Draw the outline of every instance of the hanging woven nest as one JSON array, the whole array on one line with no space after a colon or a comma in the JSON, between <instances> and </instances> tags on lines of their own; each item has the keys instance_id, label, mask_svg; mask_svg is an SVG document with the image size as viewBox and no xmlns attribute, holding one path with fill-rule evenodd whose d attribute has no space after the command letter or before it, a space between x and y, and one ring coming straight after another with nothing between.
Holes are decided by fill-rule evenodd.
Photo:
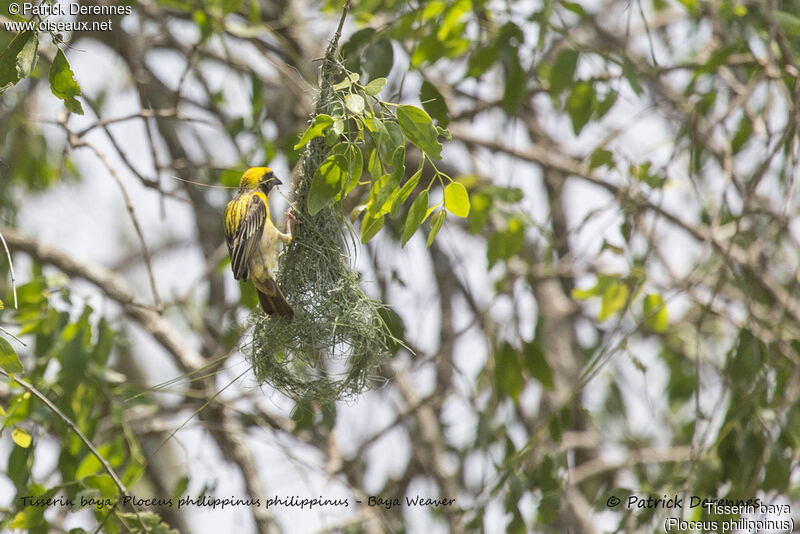
<instances>
[{"instance_id":1,"label":"hanging woven nest","mask_svg":"<svg viewBox=\"0 0 800 534\"><path fill-rule=\"evenodd\" d=\"M308 213L307 198L314 172L327 156L329 148L320 137L309 142L304 154L300 175L295 182L293 209L299 224L293 225L293 240L279 260L276 280L296 313L292 321L276 316L268 317L260 313L256 319L251 349L251 359L257 378L293 399L308 401L331 401L354 396L379 383L377 369L396 343L382 317L383 305L367 296L360 287L358 274L352 267L343 222L329 206L312 216ZM335 37L328 48L321 70L321 87L315 114L330 113L333 79L339 72Z\"/></svg>"}]
</instances>

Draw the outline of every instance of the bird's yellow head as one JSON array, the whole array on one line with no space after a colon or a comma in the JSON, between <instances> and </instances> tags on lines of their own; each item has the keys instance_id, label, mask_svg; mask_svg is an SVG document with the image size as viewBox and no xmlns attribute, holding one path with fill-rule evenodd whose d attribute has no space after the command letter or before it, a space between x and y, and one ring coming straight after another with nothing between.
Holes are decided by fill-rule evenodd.
<instances>
[{"instance_id":1,"label":"bird's yellow head","mask_svg":"<svg viewBox=\"0 0 800 534\"><path fill-rule=\"evenodd\" d=\"M240 191L252 191L260 188L265 194L269 194L270 190L275 186L283 183L276 177L271 169L267 167L253 167L244 172L241 178L239 188Z\"/></svg>"}]
</instances>

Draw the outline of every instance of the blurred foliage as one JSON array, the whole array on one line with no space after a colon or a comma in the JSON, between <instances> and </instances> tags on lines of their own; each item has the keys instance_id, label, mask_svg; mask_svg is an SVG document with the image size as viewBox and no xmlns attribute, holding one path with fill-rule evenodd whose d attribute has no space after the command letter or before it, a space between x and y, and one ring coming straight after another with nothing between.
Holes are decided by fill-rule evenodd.
<instances>
[{"instance_id":1,"label":"blurred foliage","mask_svg":"<svg viewBox=\"0 0 800 534\"><path fill-rule=\"evenodd\" d=\"M272 100L282 95L253 69L230 70L250 90L247 110L232 111L223 90L208 89L208 108L240 151L241 164L283 157L294 165L309 143L325 149L303 207L311 217L332 207L360 225L360 242L399 249L416 238L426 242L434 271L451 245L462 244L486 257L477 270L491 282L486 300L501 311L475 311L465 332L480 334L468 342L490 353L467 392L449 382L451 340L425 363L436 367L436 391L429 399L457 485L460 511L442 511L443 520L462 519L468 532L492 530L486 511L501 511L506 532L569 531L575 490L589 510L609 518L620 532L656 531L664 524L662 509L606 511L607 496L685 494L722 499L800 500L795 467L800 441L797 208L796 186L800 89L800 2L653 0L627 4L555 1L491 3L485 0L433 0L417 3L365 0L351 4L356 26L341 46L341 65L328 108L306 123L306 115ZM119 491L103 466L57 414L12 377L18 375L44 394L98 449L128 487L146 478L141 436L127 422L130 411L161 408L115 368L128 354L122 325L73 296L71 279L45 274L38 264L18 277L18 309L14 309L8 266L0 261L3 328L27 341L25 347L0 330L0 366L8 376L0 393L2 432L11 439L5 478L16 490L12 506L0 515L0 528L48 532L44 507L23 507L21 496L118 499ZM71 52L49 35L0 33L0 131L0 221L14 225L20 200L31 192L45 192L75 172L70 153L32 121L33 95L53 94L70 112L81 113L86 102L67 59ZM157 3L172 20L188 21L198 28L197 50L225 35L268 48L293 42L264 21L268 3L242 0L208 2L162 0ZM402 417L409 440L426 440L407 465L403 480L388 479L380 494L401 499L417 476L434 481L443 497L448 489L427 459L433 439ZM337 423L337 405L311 402L296 396L292 431L322 444ZM167 530L161 516L117 507L94 508L94 518L109 532ZM542 293L542 280L553 281L570 299L561 326L576 337L577 361L562 361L558 325L546 324L545 316L562 305ZM606 205L566 224L577 200L559 186L584 180ZM452 399L470 406L475 432L454 440L444 406ZM542 170L524 177L539 184L546 215L534 214L528 185L506 179L510 161ZM32 465L47 441L59 444L57 465L46 478L32 475ZM381 307L380 318L400 341L410 344L404 317ZM590 221L603 227L587 250L577 236ZM236 345L243 328L232 318L224 331L226 350ZM633 142L643 123L662 146L652 149ZM429 299L475 306L471 290ZM677 185L689 190L678 213L666 200ZM602 449L610 444L626 451L623 464L606 461ZM251 290L243 288L242 303L224 316L256 306ZM442 284L458 285L461 265L440 275ZM238 173L224 170L217 182L234 186ZM487 133L478 118L487 116L503 127ZM325 1L321 10L340 14L342 1ZM509 158L481 165L485 150ZM671 273L672 260L686 256L689 265ZM466 476L474 461L482 466L481 474ZM695 520L720 519L698 509ZM652 429L633 422L646 414ZM588 404L583 387L596 386ZM519 149L520 128L529 136ZM645 403L636 387L645 382ZM658 357L643 358L642 346ZM289 65L293 55L275 55ZM393 282L413 283L393 273ZM403 345L388 343L394 355Z\"/></svg>"},{"instance_id":2,"label":"blurred foliage","mask_svg":"<svg viewBox=\"0 0 800 534\"><path fill-rule=\"evenodd\" d=\"M17 288L18 309L2 309L2 320L18 325L18 334L31 341L18 359L14 345L2 340L0 367L10 376L2 400L2 432L11 432L14 443L7 460L6 475L15 488L12 508L5 511L0 528L33 532L48 532L52 529L44 515L49 506L25 506L24 496L30 499L60 499L60 513L76 513L88 508L108 532L148 531L138 518L127 517L122 506L112 506L121 496L109 473L78 436L71 431L68 420L91 441L127 487L136 483L143 473L145 462L140 443L130 431L125 412L150 409L154 406L122 374L110 368L110 357L126 342L105 317L99 316L90 306L74 301L66 279L62 277L46 277L35 264L27 282ZM54 437L61 445L55 469L44 479L32 476L31 469L35 457L39 455L39 445ZM58 412L43 403L26 388L12 378L13 374L24 376L26 382L48 397ZM76 315L59 309L76 309ZM94 501L94 507L80 504Z\"/></svg>"}]
</instances>

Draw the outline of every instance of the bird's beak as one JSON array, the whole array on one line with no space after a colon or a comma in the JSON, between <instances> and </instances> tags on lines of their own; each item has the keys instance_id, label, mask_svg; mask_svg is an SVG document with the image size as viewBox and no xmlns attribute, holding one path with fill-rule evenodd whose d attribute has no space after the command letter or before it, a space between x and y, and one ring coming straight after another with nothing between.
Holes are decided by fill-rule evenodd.
<instances>
[{"instance_id":1,"label":"bird's beak","mask_svg":"<svg viewBox=\"0 0 800 534\"><path fill-rule=\"evenodd\" d=\"M268 179L264 180L263 176L261 182L260 180L260 185L263 187L273 187L277 186L282 185L282 183L276 176L272 175L272 177Z\"/></svg>"}]
</instances>

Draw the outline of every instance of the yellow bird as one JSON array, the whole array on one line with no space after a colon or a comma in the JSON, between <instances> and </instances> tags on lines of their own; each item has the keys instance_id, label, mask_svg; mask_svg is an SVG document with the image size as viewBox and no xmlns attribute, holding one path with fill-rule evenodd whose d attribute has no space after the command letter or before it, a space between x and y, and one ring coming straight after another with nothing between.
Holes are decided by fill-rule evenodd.
<instances>
[{"instance_id":1,"label":"yellow bird","mask_svg":"<svg viewBox=\"0 0 800 534\"><path fill-rule=\"evenodd\" d=\"M251 279L256 288L260 304L264 312L269 315L276 313L289 319L293 319L294 313L275 281L273 273L281 243L288 245L292 240L290 222L294 217L287 210L286 233L281 233L273 224L269 215L268 196L273 187L282 183L269 167L256 167L249 169L242 175L237 196L227 204L224 216L224 226L226 241L234 277L238 280Z\"/></svg>"}]
</instances>

